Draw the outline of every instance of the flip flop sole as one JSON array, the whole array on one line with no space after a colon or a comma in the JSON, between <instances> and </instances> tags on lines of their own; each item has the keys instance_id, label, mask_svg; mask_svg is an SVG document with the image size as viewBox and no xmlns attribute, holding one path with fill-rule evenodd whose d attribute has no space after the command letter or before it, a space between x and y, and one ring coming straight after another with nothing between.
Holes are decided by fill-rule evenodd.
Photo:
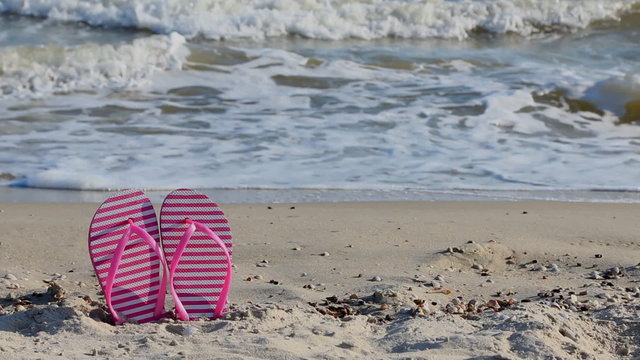
<instances>
[{"instance_id":1,"label":"flip flop sole","mask_svg":"<svg viewBox=\"0 0 640 360\"><path fill-rule=\"evenodd\" d=\"M221 295L226 276L231 271L226 262L226 256L219 246L206 233L196 230L184 249L174 273L173 286L180 301L191 319L204 318L214 318L217 303ZM169 194L164 200L160 215L161 236L163 249L169 269L178 245L188 226L184 219L190 219L209 227L225 244L230 256L232 252L232 237L228 221L219 206L205 195L189 189L179 189Z\"/></svg>"},{"instance_id":2,"label":"flip flop sole","mask_svg":"<svg viewBox=\"0 0 640 360\"><path fill-rule=\"evenodd\" d=\"M151 202L142 191L126 190L110 197L98 208L91 223L88 238L90 256L99 282L104 293L116 247L129 225L129 219L148 233L155 241L159 241L159 232L156 215ZM158 295L166 289L160 289L161 279L161 259L141 237L133 232L125 248L116 273L111 295L111 301L113 308L121 319L131 320L138 323L148 322L156 319L155 311Z\"/></svg>"}]
</instances>

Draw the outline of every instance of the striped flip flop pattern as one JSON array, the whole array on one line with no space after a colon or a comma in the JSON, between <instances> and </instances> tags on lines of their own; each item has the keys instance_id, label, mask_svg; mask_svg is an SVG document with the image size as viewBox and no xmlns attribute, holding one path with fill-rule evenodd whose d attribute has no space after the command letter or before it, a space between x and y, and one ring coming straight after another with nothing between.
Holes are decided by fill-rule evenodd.
<instances>
[{"instance_id":1,"label":"striped flip flop pattern","mask_svg":"<svg viewBox=\"0 0 640 360\"><path fill-rule=\"evenodd\" d=\"M173 285L179 299L191 319L204 318L214 318L214 311L221 294L221 289L227 275L231 270L226 263L226 257L217 244L204 232L196 230L191 238L178 262L173 279ZM187 218L208 226L226 245L228 253L232 255L232 237L228 222L219 206L205 195L189 189L180 189L172 192L164 200L160 215L160 221L162 244L166 261L170 270L176 249L188 225L184 222Z\"/></svg>"},{"instance_id":2,"label":"striped flip flop pattern","mask_svg":"<svg viewBox=\"0 0 640 360\"><path fill-rule=\"evenodd\" d=\"M161 279L161 261L157 254L136 234L131 234L130 240L125 249L118 268L112 290L111 303L120 318L140 323L156 320L154 313L158 296L164 296L165 289L160 289ZM110 270L112 258L119 241L129 225L127 220L132 219L134 223L146 231L154 240L159 241L159 231L155 211L150 201L142 191L127 190L118 193L106 200L97 210L91 223L89 233L89 252L98 279L104 293L107 276Z\"/></svg>"}]
</instances>

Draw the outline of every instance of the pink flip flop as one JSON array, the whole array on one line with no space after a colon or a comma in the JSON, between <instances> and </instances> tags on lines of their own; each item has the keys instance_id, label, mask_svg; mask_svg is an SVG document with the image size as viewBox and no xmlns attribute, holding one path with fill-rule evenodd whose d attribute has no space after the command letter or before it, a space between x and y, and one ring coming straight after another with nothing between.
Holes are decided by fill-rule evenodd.
<instances>
[{"instance_id":1,"label":"pink flip flop","mask_svg":"<svg viewBox=\"0 0 640 360\"><path fill-rule=\"evenodd\" d=\"M164 200L160 215L162 245L169 270L169 287L175 303L177 318L184 321L201 318L217 319L225 310L232 274L231 256L232 252L232 237L228 223L221 209L205 195L189 189L178 189L169 194Z\"/></svg>"},{"instance_id":2,"label":"pink flip flop","mask_svg":"<svg viewBox=\"0 0 640 360\"><path fill-rule=\"evenodd\" d=\"M90 256L108 307L117 325L127 321L143 323L165 317L164 302L166 290L166 266L163 255L159 247L159 234L156 214L150 201L142 191L126 190L110 197L98 208L91 222L88 239ZM159 273L162 266L163 274Z\"/></svg>"}]
</instances>

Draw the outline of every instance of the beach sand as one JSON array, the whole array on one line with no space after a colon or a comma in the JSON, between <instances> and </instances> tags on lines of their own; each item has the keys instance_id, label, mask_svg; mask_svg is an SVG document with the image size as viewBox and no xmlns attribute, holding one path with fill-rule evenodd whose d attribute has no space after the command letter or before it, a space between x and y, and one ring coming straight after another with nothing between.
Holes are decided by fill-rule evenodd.
<instances>
[{"instance_id":1,"label":"beach sand","mask_svg":"<svg viewBox=\"0 0 640 360\"><path fill-rule=\"evenodd\" d=\"M384 202L376 203L342 203L223 205L234 234L234 278L230 298L230 310L223 320L182 322L168 319L157 323L112 326L104 312L104 303L88 257L86 233L97 204L0 203L0 359L116 358L263 359L340 358L397 359L507 359L530 358L553 359L611 359L640 357L640 290L639 204L532 202ZM173 309L169 296L166 309Z\"/></svg>"}]
</instances>

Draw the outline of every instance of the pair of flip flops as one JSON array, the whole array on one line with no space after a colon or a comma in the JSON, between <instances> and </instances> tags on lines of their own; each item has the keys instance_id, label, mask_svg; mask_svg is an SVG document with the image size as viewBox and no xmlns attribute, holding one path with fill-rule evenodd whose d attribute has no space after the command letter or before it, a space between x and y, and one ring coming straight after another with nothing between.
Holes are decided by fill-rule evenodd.
<instances>
[{"instance_id":1,"label":"pair of flip flops","mask_svg":"<svg viewBox=\"0 0 640 360\"><path fill-rule=\"evenodd\" d=\"M88 240L90 256L108 307L116 324L127 322L144 323L165 317L165 298L167 282L174 302L176 318L184 321L202 318L215 319L224 313L231 280L232 235L227 220L219 206L205 195L189 189L180 189L168 194L162 205L159 224L153 206L143 191L127 190L116 194L107 199L97 210L90 225Z\"/></svg>"}]
</instances>

